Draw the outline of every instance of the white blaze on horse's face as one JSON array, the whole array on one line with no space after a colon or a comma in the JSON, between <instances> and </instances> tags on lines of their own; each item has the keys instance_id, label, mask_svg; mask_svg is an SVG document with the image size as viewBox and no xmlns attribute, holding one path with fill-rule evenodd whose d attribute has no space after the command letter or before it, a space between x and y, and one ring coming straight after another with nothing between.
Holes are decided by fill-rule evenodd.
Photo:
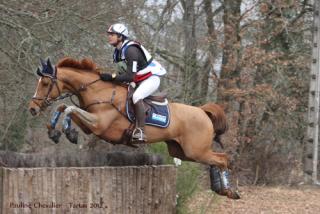
<instances>
[{"instance_id":1,"label":"white blaze on horse's face","mask_svg":"<svg viewBox=\"0 0 320 214\"><path fill-rule=\"evenodd\" d=\"M36 88L35 93L32 99L29 104L29 110L33 116L35 116L39 114L40 112L40 106L41 106L39 102L38 97L39 99L41 95L39 95L39 91L41 87L42 82L42 78L43 77L39 78L38 83Z\"/></svg>"},{"instance_id":2,"label":"white blaze on horse's face","mask_svg":"<svg viewBox=\"0 0 320 214\"><path fill-rule=\"evenodd\" d=\"M48 94L48 89L50 85L50 81L49 79L45 77L40 77L42 78L39 78L37 86L35 92L34 96L33 96L31 101L29 104L29 110L33 116L37 115L39 114L41 110L43 110L47 107L45 102L47 98Z\"/></svg>"},{"instance_id":3,"label":"white blaze on horse's face","mask_svg":"<svg viewBox=\"0 0 320 214\"><path fill-rule=\"evenodd\" d=\"M38 81L37 88L36 87L35 93L33 97L37 97L37 95L40 83L41 83L42 77L40 77Z\"/></svg>"}]
</instances>

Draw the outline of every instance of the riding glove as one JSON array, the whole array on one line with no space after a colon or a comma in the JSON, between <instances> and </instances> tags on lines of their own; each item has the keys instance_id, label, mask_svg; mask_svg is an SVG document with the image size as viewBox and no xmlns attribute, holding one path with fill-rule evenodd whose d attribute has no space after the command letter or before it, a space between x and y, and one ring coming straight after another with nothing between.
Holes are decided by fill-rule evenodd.
<instances>
[{"instance_id":1,"label":"riding glove","mask_svg":"<svg viewBox=\"0 0 320 214\"><path fill-rule=\"evenodd\" d=\"M100 79L104 81L112 81L113 79L111 74L107 73L101 73L100 75Z\"/></svg>"}]
</instances>

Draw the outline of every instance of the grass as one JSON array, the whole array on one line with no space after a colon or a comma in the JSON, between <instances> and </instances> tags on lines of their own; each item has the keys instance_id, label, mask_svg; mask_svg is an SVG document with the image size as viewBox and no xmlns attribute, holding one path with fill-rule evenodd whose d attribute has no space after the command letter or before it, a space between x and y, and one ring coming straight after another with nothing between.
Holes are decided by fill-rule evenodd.
<instances>
[{"instance_id":1,"label":"grass","mask_svg":"<svg viewBox=\"0 0 320 214\"><path fill-rule=\"evenodd\" d=\"M195 192L198 188L198 179L201 172L201 169L199 164L194 162L182 161L182 163L177 169L177 193L178 197L177 202L177 213L180 214L184 214L188 213L187 209L186 204L187 199L191 197ZM158 154L162 156L165 164L173 164L173 158L169 156L167 149L167 147L165 143L159 143L155 144L151 144L148 148L148 151L151 153Z\"/></svg>"},{"instance_id":2,"label":"grass","mask_svg":"<svg viewBox=\"0 0 320 214\"><path fill-rule=\"evenodd\" d=\"M177 203L177 213L179 214L183 214L188 213L187 211L186 204L187 200L195 193L198 188L198 179L201 172L201 170L199 165L200 164L191 162L183 161L181 166L179 168L178 166L177 187L178 200Z\"/></svg>"}]
</instances>

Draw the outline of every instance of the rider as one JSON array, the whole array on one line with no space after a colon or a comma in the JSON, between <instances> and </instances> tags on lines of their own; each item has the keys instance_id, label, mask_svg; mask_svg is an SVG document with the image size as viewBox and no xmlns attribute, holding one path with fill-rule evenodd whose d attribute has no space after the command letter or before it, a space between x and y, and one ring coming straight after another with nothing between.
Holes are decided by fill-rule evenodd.
<instances>
[{"instance_id":1,"label":"rider","mask_svg":"<svg viewBox=\"0 0 320 214\"><path fill-rule=\"evenodd\" d=\"M112 73L114 74L104 73L100 74L101 79L105 81L112 81L120 83L131 83L133 82L136 87L133 97L134 109L136 117L136 127L132 136L134 140L142 141L146 141L146 136L144 130L146 113L144 108L143 99L154 93L160 87L160 76L166 75L166 70L155 60L154 60L150 54L139 42L129 39L128 29L125 25L118 23L110 26L107 31L109 44L115 47L113 55L113 61L118 66L119 73Z\"/></svg>"}]
</instances>

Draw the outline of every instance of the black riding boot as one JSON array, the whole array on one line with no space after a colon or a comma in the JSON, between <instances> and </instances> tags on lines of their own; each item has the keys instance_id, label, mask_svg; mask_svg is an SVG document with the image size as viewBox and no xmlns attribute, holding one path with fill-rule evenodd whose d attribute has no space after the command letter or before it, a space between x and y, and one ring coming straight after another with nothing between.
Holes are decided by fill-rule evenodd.
<instances>
[{"instance_id":1,"label":"black riding boot","mask_svg":"<svg viewBox=\"0 0 320 214\"><path fill-rule=\"evenodd\" d=\"M133 132L132 137L134 141L138 141L145 142L147 141L147 138L144 132L145 120L146 115L143 102L144 101L140 100L134 105L135 116L136 118L136 127L134 131Z\"/></svg>"}]
</instances>

